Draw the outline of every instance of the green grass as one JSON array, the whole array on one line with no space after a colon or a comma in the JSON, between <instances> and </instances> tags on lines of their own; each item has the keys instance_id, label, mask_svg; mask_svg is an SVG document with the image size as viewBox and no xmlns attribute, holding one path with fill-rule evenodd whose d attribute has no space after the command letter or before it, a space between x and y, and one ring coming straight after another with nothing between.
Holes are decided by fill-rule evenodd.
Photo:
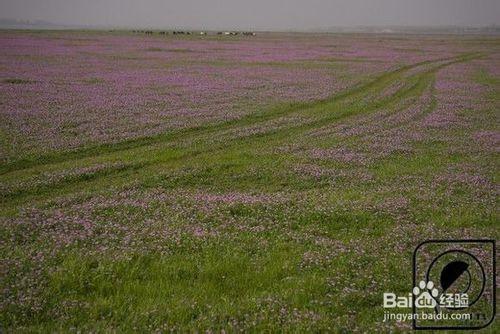
<instances>
[{"instance_id":1,"label":"green grass","mask_svg":"<svg viewBox=\"0 0 500 334\"><path fill-rule=\"evenodd\" d=\"M307 103L281 104L229 122L175 131L157 136L24 157L2 164L0 179L3 184L25 181L26 185L2 196L0 212L5 219L19 216L25 208L69 210L57 200L83 203L96 196L111 200L124 188L146 192L156 189L169 194L188 192L264 194L273 197L292 196L282 203L224 204L214 210L201 208L189 201L174 205L168 198L145 208L124 204L98 209L92 208L97 228L96 240L83 239L65 248L53 246L45 227L2 224L0 235L15 247L1 249L2 258L17 258L22 264L15 270L25 273L39 289L36 296L43 301L40 307L11 306L0 315L1 327L18 332L64 332L75 330L86 332L215 331L240 329L250 332L324 332L383 331L381 293L387 290L406 294L411 288L411 253L418 242L437 237L460 236L463 230L482 237L498 237L497 212L469 187L455 187L450 195L446 187L434 186L433 178L455 164L473 163L477 152L453 153L447 143L436 141L413 144L411 153L394 153L366 167L355 167L338 162L314 160L279 148L290 144L299 147L326 147L336 144L363 145L362 136L343 141L336 137L310 137L312 131L383 111L388 115L399 113L429 91L432 97L423 114L399 126L411 125L436 109L435 82L437 73L448 66L469 62L484 55L474 53L399 68L324 100ZM42 175L84 167L118 162L124 167L107 167L96 173L66 177L52 183L31 185L30 181ZM305 162L348 173L338 179L305 177L293 171L294 166ZM119 247L130 231L157 231L162 227L172 233L160 242L146 232L133 232L130 249ZM55 251L44 261L38 277L33 275L33 253L45 247ZM378 205L401 196L407 198L409 204L399 213L381 209ZM493 90L491 100L498 101L498 82L480 70L475 79ZM258 125L266 129L260 133L233 137L227 131L244 129ZM303 121L291 121L276 129L268 126L274 119L301 115ZM113 222L123 229L107 242L95 246L106 234ZM393 81L404 79L407 84L390 95L380 95ZM215 234L198 238L188 231L196 223ZM483 155L479 158L487 167L497 163L497 156ZM358 179L358 171L370 172L372 179L365 181ZM458 145L463 145L462 130L453 137ZM13 276L5 275L4 284L16 285ZM165 222L148 227L148 220ZM416 73L404 77L412 69ZM436 235L426 234L430 228Z\"/></svg>"}]
</instances>

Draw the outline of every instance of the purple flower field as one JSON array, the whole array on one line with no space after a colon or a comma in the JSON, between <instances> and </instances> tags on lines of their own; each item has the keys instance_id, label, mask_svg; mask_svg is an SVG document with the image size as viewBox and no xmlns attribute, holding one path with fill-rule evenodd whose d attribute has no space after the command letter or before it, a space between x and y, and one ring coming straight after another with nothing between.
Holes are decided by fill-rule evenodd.
<instances>
[{"instance_id":1,"label":"purple flower field","mask_svg":"<svg viewBox=\"0 0 500 334\"><path fill-rule=\"evenodd\" d=\"M326 98L375 75L398 66L456 55L461 50L432 41L426 49L413 51L418 40L391 45L389 40L381 42L365 37L279 36L271 35L260 38L228 42L210 39L165 39L128 35L85 34L81 33L70 34L61 32L48 34L26 33L0 33L2 111L2 133L10 145L1 145L1 161L18 158L25 154L77 148L84 145L122 141L126 139L154 135L181 128L190 128L240 118L265 106L281 102L312 101Z\"/></svg>"},{"instance_id":2,"label":"purple flower field","mask_svg":"<svg viewBox=\"0 0 500 334\"><path fill-rule=\"evenodd\" d=\"M145 35L128 32L70 31L0 31L0 332L174 332L404 332L410 330L411 322L383 323L382 293L412 291L411 263L413 250L422 240L446 238L498 238L500 123L500 38L493 36L263 33L253 37Z\"/></svg>"}]
</instances>

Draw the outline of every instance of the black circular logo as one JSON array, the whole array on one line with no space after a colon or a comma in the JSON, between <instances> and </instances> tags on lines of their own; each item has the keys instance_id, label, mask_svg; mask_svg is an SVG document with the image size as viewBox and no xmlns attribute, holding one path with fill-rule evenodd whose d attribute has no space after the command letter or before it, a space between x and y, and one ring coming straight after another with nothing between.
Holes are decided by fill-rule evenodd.
<instances>
[{"instance_id":1,"label":"black circular logo","mask_svg":"<svg viewBox=\"0 0 500 334\"><path fill-rule=\"evenodd\" d=\"M458 249L454 249L443 252L436 257L429 266L426 273L426 279L435 283L441 295L461 295L466 294L468 298L468 307L474 305L481 297L485 289L486 277L483 266L479 260L472 254L466 251ZM448 308L466 308L464 307L445 307Z\"/></svg>"}]
</instances>

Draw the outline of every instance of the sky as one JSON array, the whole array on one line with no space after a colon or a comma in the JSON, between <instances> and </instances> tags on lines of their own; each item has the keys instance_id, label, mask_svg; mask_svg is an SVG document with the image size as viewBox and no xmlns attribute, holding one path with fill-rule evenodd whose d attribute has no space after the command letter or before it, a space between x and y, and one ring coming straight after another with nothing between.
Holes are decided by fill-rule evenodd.
<instances>
[{"instance_id":1,"label":"sky","mask_svg":"<svg viewBox=\"0 0 500 334\"><path fill-rule=\"evenodd\" d=\"M127 27L186 28L218 29L223 28L265 30L304 30L335 27L374 26L443 26L449 25L472 26L500 24L500 0L0 0L0 18L31 20L41 20L60 24Z\"/></svg>"}]
</instances>

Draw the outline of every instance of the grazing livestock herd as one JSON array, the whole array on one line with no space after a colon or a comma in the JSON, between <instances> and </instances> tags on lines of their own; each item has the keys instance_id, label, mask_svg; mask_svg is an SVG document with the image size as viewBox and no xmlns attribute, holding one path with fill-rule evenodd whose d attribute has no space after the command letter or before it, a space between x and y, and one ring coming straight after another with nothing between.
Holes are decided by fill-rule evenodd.
<instances>
[{"instance_id":1,"label":"grazing livestock herd","mask_svg":"<svg viewBox=\"0 0 500 334\"><path fill-rule=\"evenodd\" d=\"M226 31L224 32L218 32L217 35L221 35L232 36L241 35L239 34L246 36L254 36L257 34L254 32L246 32L230 31Z\"/></svg>"},{"instance_id":2,"label":"grazing livestock herd","mask_svg":"<svg viewBox=\"0 0 500 334\"><path fill-rule=\"evenodd\" d=\"M230 31L227 31L223 32L217 32L216 35L233 36L241 35L246 36L256 36L256 32L246 32ZM133 30L133 33L151 35L155 34L157 32L150 30ZM193 35L193 32L189 31L171 31L172 35ZM171 33L167 31L158 31L157 33L160 35L168 35ZM208 35L208 33L204 31L200 31L198 34L203 36Z\"/></svg>"}]
</instances>

